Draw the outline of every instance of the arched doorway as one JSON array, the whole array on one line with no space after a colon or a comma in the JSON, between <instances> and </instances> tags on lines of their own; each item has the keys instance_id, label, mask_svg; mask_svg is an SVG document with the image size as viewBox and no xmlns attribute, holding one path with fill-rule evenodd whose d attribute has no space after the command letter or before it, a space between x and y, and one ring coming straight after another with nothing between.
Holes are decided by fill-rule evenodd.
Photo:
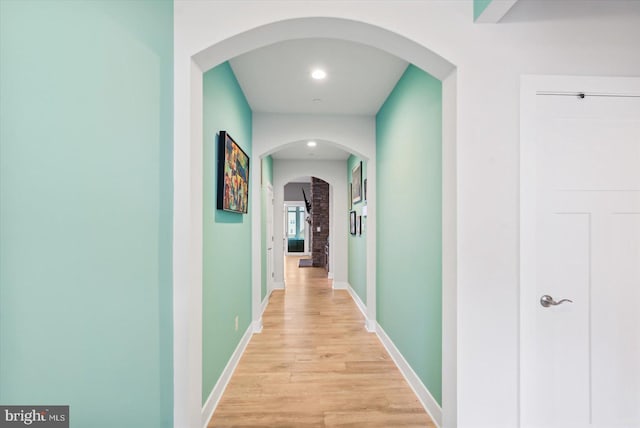
<instances>
[{"instance_id":1,"label":"arched doorway","mask_svg":"<svg viewBox=\"0 0 640 428\"><path fill-rule=\"evenodd\" d=\"M390 30L354 20L331 18L307 17L269 23L224 39L216 39L217 35L195 35L191 32L176 28L174 178L174 420L176 426L198 426L202 424L200 406L202 351L202 314L193 309L201 308L199 288L202 283L202 209L201 157L202 127L202 73L219 64L244 52L284 40L317 37L337 38L372 46L401 57L449 84L443 86L445 99L454 100L456 91L454 66L450 62L423 46ZM455 419L455 346L456 342L455 323L448 328L444 321L443 346L447 367L443 367L443 383L447 388L443 401L443 413ZM444 143L454 147L445 151L444 176L454 177L451 181L445 180L444 193L448 199L455 201L455 109L445 109L445 123L449 128ZM331 141L349 141L348 150L371 160L375 160L375 149L360 141L346 138L342 129L325 129L319 137ZM254 245L252 250L253 268L253 322L259 322L260 306L260 245ZM281 136L254 140L254 156L262 157L283 141L294 141L308 136L309 129L303 137ZM455 280L443 284L443 289L450 289L453 299L443 302L444 319L456 319ZM367 317L375 323L375 270L368 277L368 300ZM367 259L371 266L375 265L375 234L368 242ZM455 226L442 236L449 246L455 247ZM373 167L369 171L370 194L375 195L375 162L370 162ZM444 265L455 266L455 251L444 253ZM259 201L258 186L253 185L252 200ZM369 211L369 222L375 225L375 209ZM260 231L259 218L253 218L254 231ZM449 207L452 211L443 215L455 216L455 203ZM203 44L208 47L198 50Z\"/></svg>"},{"instance_id":2,"label":"arched doorway","mask_svg":"<svg viewBox=\"0 0 640 428\"><path fill-rule=\"evenodd\" d=\"M284 185L293 179L306 173L312 177L316 177L328 183L330 190L330 205L329 222L332 250L330 254L330 262L332 278L335 284L346 283L347 279L347 267L346 263L347 251L347 231L346 222L337 220L347 211L346 174L346 168L340 168L340 162L333 163L310 161L297 161L293 162L281 161L279 165L274 165L275 206L279 207L284 204L283 191ZM280 271L276 270L276 281L281 280L283 273L280 265ZM282 260L282 249L275 253L276 260ZM276 231L280 226L276 220ZM277 215L273 216L278 219Z\"/></svg>"}]
</instances>

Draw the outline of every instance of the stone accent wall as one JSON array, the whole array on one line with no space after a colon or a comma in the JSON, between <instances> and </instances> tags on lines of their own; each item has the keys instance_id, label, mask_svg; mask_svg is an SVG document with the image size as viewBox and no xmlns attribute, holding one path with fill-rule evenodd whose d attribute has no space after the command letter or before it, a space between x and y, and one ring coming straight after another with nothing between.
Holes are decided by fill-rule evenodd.
<instances>
[{"instance_id":1,"label":"stone accent wall","mask_svg":"<svg viewBox=\"0 0 640 428\"><path fill-rule=\"evenodd\" d=\"M325 267L326 263L325 256L325 245L327 244L329 235L329 183L317 178L312 177L311 186L312 218L312 258L314 267ZM316 231L319 226L321 231Z\"/></svg>"}]
</instances>

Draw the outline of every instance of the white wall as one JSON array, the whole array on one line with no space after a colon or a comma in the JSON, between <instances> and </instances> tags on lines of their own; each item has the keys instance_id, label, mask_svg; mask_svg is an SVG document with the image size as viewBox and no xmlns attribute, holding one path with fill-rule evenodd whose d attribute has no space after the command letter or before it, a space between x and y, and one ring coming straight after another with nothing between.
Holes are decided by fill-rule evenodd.
<instances>
[{"instance_id":1,"label":"white wall","mask_svg":"<svg viewBox=\"0 0 640 428\"><path fill-rule=\"evenodd\" d=\"M296 161L273 159L273 177L275 206L274 219L274 234L276 241L274 245L275 282L283 282L284 229L283 205L284 207L284 185L294 178L307 174L322 179L330 184L330 266L334 282L347 282L348 268L347 238L348 234L347 221L347 166L346 161Z\"/></svg>"},{"instance_id":2,"label":"white wall","mask_svg":"<svg viewBox=\"0 0 640 428\"><path fill-rule=\"evenodd\" d=\"M202 142L197 137L198 109L197 96L198 78L190 75L194 58L201 68L208 68L244 51L296 35L340 37L381 47L443 79L451 69L444 60L439 62L435 52L457 67L456 141L457 145L457 257L458 407L457 418L459 427L515 427L518 422L518 271L519 84L520 74L639 75L640 2L540 2L520 0L502 24L472 24L472 1L439 1L417 2L375 1L364 6L362 1L323 2L229 1L197 1L177 1L175 5L175 210L174 256L186 252L174 261L174 294L197 296L197 266L188 263L197 252L197 219L190 218L198 197L197 186L191 184L195 145ZM198 307L197 297L178 298L174 314L176 326L176 358L175 362L176 426L188 426L191 402L186 402L194 375L192 366L184 367L198 347L190 336L188 309ZM342 18L372 25L366 29L343 20L328 26L327 18ZM284 19L327 17L323 20L287 24ZM279 23L233 38L243 32L275 22ZM186 339L191 350L186 353L177 349ZM403 37L386 37L385 29ZM414 45L429 47L430 51L416 50Z\"/></svg>"},{"instance_id":3,"label":"white wall","mask_svg":"<svg viewBox=\"0 0 640 428\"><path fill-rule=\"evenodd\" d=\"M284 192L284 198L285 202L303 202L304 200L303 189L309 201L310 195L310 183L289 182L285 185Z\"/></svg>"}]
</instances>

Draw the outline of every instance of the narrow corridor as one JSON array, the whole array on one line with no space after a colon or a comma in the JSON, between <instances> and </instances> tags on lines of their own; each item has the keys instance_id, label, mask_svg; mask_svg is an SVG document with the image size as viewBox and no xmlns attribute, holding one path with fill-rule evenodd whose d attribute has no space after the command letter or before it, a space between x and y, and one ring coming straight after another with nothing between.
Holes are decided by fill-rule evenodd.
<instances>
[{"instance_id":1,"label":"narrow corridor","mask_svg":"<svg viewBox=\"0 0 640 428\"><path fill-rule=\"evenodd\" d=\"M324 268L298 268L299 257L286 257L286 291L274 290L263 318L263 332L253 336L208 426L219 427L436 427L427 414L375 334L366 332L363 317L347 291L332 289Z\"/></svg>"}]
</instances>

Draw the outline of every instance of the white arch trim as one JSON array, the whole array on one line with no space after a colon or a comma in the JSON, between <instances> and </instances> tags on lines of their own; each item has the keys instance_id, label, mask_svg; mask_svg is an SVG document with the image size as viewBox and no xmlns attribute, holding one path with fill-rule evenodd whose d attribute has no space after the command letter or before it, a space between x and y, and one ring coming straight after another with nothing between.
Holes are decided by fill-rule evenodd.
<instances>
[{"instance_id":1,"label":"white arch trim","mask_svg":"<svg viewBox=\"0 0 640 428\"><path fill-rule=\"evenodd\" d=\"M330 207L329 232L331 241L330 260L331 271L335 286L344 285L348 282L348 268L347 259L348 255L347 226L347 188L346 184L347 174L346 160L308 161L274 160L274 195L275 199L274 232L276 239L274 258L277 262L283 260L283 247L278 244L284 236L284 218L282 212L282 207L284 203L284 185L296 177L305 174L322 179L330 184ZM282 263L275 267L275 282L284 282L284 273Z\"/></svg>"},{"instance_id":2,"label":"white arch trim","mask_svg":"<svg viewBox=\"0 0 640 428\"><path fill-rule=\"evenodd\" d=\"M259 154L254 152L254 156L258 156L262 159L269 155L273 155L280 151L288 148L302 146L307 144L307 142L312 141L319 143L323 145L328 145L342 150L347 153L357 156L364 159L368 158L360 153L354 151L351 147L338 143L320 138L310 136L298 140L283 144L281 146L272 149L265 153ZM311 156L307 160L314 160ZM306 177L308 174L304 176L301 177Z\"/></svg>"},{"instance_id":3,"label":"white arch trim","mask_svg":"<svg viewBox=\"0 0 640 428\"><path fill-rule=\"evenodd\" d=\"M271 44L286 40L305 38L330 38L346 40L375 47L395 55L450 83L443 85L443 97L455 106L455 66L431 50L391 30L358 21L338 18L308 17L279 21L260 26L221 40L213 27L215 16L209 16L207 24L212 28L205 34L195 33L193 28L177 25L174 29L174 201L173 268L174 376L174 427L201 427L205 418L201 409L202 373L202 95L203 90L202 73L240 54ZM455 282L446 284L446 265L455 266L455 250L443 254L445 268L443 279L443 295L449 287L452 291L453 300L444 302L443 364L453 364L452 368L443 368L443 402L444 418L455 422L456 408L455 368L456 348L455 321L456 317L455 272L451 276ZM455 214L455 179L447 181L446 176L455 173L455 117L445 117L445 124L449 123L451 130L445 129L444 145L452 144L452 150L442 150L446 157L443 164L445 180L445 212L447 208L446 199L452 198L451 213L443 212L443 219ZM375 161L370 161L368 173L375 175ZM371 260L368 250L367 260L368 266L375 266L375 254ZM255 299L256 270L254 266L252 280L254 285L253 303ZM370 160L376 156L366 156L366 152L356 149L355 152ZM375 179L369 178L372 194L375 195ZM447 225L453 232L451 245L455 245L455 226ZM367 282L375 288L375 269L372 282L368 273ZM454 320L453 331L446 324L447 318ZM323 138L330 141L351 141L343 138ZM255 247L252 252L253 260L260 259ZM261 153L254 138L254 154ZM254 325L259 310L253 306ZM254 205L257 214L252 217L259 217L259 206ZM297 139L286 139L279 141L293 141Z\"/></svg>"},{"instance_id":4,"label":"white arch trim","mask_svg":"<svg viewBox=\"0 0 640 428\"><path fill-rule=\"evenodd\" d=\"M317 169L313 171L305 171L311 176L323 180L329 184L330 214L330 237L336 236L335 227L336 216L335 213L336 188L341 185L337 183L336 177ZM277 184L274 183L274 193L275 203L274 207L278 207L284 205L284 188L287 183L294 182L299 175L290 172L285 175L278 174L278 180ZM284 228L284 211L277 209L272 218ZM275 252L274 258L282 268L282 263L279 263L283 260L284 252L283 248ZM335 264L335 258L333 254L330 254L330 265L334 270ZM333 277L333 272L329 272L329 278ZM276 280L281 279L276 272ZM283 214L277 216L278 211ZM282 282L286 285L283 277ZM284 235L284 229L281 234Z\"/></svg>"},{"instance_id":5,"label":"white arch trim","mask_svg":"<svg viewBox=\"0 0 640 428\"><path fill-rule=\"evenodd\" d=\"M370 116L329 115L283 114L255 113L253 119L253 153L262 156L278 151L291 143L313 139L326 142L364 159L375 160L375 118Z\"/></svg>"},{"instance_id":6,"label":"white arch trim","mask_svg":"<svg viewBox=\"0 0 640 428\"><path fill-rule=\"evenodd\" d=\"M239 34L226 40L222 43L213 43L208 47L193 55L193 59L204 72L229 59L252 50L286 40L310 38L325 38L345 40L375 47L401 58L419 67L441 80L445 79L454 69L454 65L432 50L397 33L377 26L359 21L340 18L316 17L309 17L284 20L257 27L251 30Z\"/></svg>"},{"instance_id":7,"label":"white arch trim","mask_svg":"<svg viewBox=\"0 0 640 428\"><path fill-rule=\"evenodd\" d=\"M338 147L363 159L368 164L369 208L368 216L367 257L367 266L375 266L376 248L376 228L375 193L376 179L375 118L363 116L332 116L269 114L254 114L254 133L253 150L254 156L264 157L281 149L296 141L303 141L313 138ZM348 283L346 261L347 257L346 240L333 241L343 232L339 229L331 234L332 240L331 263L335 286L347 287ZM367 328L373 332L376 315L375 269L369 269L367 275L367 303ZM346 163L345 161L340 174L341 182L334 183L326 179L334 186L335 206L340 206L342 211L331 211L338 213L346 213L347 188ZM254 273L254 307L258 309L261 265L260 248L256 246L253 253ZM259 178L254 174L252 201L256 207L261 203ZM306 168L298 168L299 175L310 175L309 171L314 170L314 165L323 165L322 162L297 162L298 165L304 164ZM254 244L258 242L261 235L261 219L253 217ZM279 206L279 185L276 168L274 168L275 207ZM283 282L282 266L276 266L276 282ZM279 239L280 225L276 223L274 227L275 236ZM336 213L335 217L340 227L341 217ZM259 321L260 314L256 311L254 320ZM317 172L316 177L323 173L324 169ZM279 250L274 259L279 259ZM274 219L280 217L274 212ZM255 325L260 329L260 322ZM343 246L335 246L340 242ZM292 167L296 164L286 164Z\"/></svg>"}]
</instances>

